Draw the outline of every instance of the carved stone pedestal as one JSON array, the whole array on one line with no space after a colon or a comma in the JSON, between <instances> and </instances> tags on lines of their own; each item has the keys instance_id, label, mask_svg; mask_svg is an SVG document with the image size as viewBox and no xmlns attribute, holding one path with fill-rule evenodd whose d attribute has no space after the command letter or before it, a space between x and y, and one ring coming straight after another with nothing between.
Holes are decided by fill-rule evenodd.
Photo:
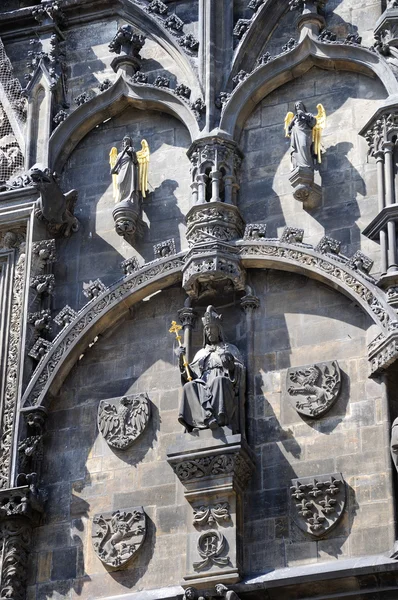
<instances>
[{"instance_id":1,"label":"carved stone pedestal","mask_svg":"<svg viewBox=\"0 0 398 600\"><path fill-rule=\"evenodd\" d=\"M298 167L294 169L289 177L289 180L294 190L293 193L294 198L302 202L305 208L314 208L320 205L322 195L322 191L320 186L314 183L314 172L308 168Z\"/></svg>"},{"instance_id":2,"label":"carved stone pedestal","mask_svg":"<svg viewBox=\"0 0 398 600\"><path fill-rule=\"evenodd\" d=\"M167 459L185 489L184 494L192 509L187 512L187 546L186 573L182 586L194 586L200 589L204 589L215 583L233 583L239 581L242 561L242 528L243 522L242 509L243 491L247 484L254 468L254 460L252 452L240 434L232 435L231 430L226 427L212 431L206 430L191 434L185 433L180 436L175 447L168 450Z\"/></svg>"},{"instance_id":3,"label":"carved stone pedestal","mask_svg":"<svg viewBox=\"0 0 398 600\"><path fill-rule=\"evenodd\" d=\"M141 219L138 211L134 209L133 205L128 199L117 204L113 210L112 213L115 223L115 230L117 234L124 237L127 241L131 240L136 232L139 233Z\"/></svg>"},{"instance_id":4,"label":"carved stone pedestal","mask_svg":"<svg viewBox=\"0 0 398 600\"><path fill-rule=\"evenodd\" d=\"M237 207L233 205L220 202L208 202L204 204L198 204L192 207L186 216L187 228L186 236L191 249L187 254L183 271L183 285L188 294L194 297L200 296L201 287L214 282L225 281L231 283L233 288L239 290L244 290L245 280L245 273L240 264L239 252L233 242L243 236L244 228L244 222Z\"/></svg>"}]
</instances>

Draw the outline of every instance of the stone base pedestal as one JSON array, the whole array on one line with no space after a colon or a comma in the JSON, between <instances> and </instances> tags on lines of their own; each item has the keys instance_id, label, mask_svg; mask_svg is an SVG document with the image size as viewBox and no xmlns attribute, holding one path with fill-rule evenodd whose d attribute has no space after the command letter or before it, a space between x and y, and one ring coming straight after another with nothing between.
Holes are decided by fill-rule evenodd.
<instances>
[{"instance_id":1,"label":"stone base pedestal","mask_svg":"<svg viewBox=\"0 0 398 600\"><path fill-rule=\"evenodd\" d=\"M132 201L126 200L118 203L115 207L112 212L115 224L115 230L117 234L123 237L128 241L132 240L136 232L139 236L141 234L142 224L139 212L134 207Z\"/></svg>"},{"instance_id":2,"label":"stone base pedestal","mask_svg":"<svg viewBox=\"0 0 398 600\"><path fill-rule=\"evenodd\" d=\"M308 168L298 167L293 170L289 178L289 180L294 190L293 195L295 199L303 203L304 208L315 208L319 206L322 198L322 190L320 186L314 183L314 172Z\"/></svg>"},{"instance_id":3,"label":"stone base pedestal","mask_svg":"<svg viewBox=\"0 0 398 600\"><path fill-rule=\"evenodd\" d=\"M184 494L192 509L188 511L187 522L187 551L186 574L182 583L183 587L193 586L199 589L205 589L216 583L234 583L240 580L242 560L242 495L254 468L254 455L240 434L233 435L230 429L226 427L212 431L207 429L193 434L186 433L178 437L176 445L168 450L167 460L184 487Z\"/></svg>"}]
</instances>

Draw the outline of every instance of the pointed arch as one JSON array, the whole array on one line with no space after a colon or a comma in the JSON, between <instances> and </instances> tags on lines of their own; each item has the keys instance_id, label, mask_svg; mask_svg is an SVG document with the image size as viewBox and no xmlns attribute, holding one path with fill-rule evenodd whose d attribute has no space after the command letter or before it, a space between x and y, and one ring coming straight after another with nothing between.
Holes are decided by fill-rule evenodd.
<instances>
[{"instance_id":1,"label":"pointed arch","mask_svg":"<svg viewBox=\"0 0 398 600\"><path fill-rule=\"evenodd\" d=\"M398 83L387 62L379 55L358 45L330 44L322 42L308 33L296 48L255 69L243 82L236 87L229 100L222 115L219 128L234 139L239 139L244 123L257 104L274 90L291 80L305 74L313 65L328 70L341 70L358 72L371 77L377 77L385 87L387 95L398 95Z\"/></svg>"},{"instance_id":2,"label":"pointed arch","mask_svg":"<svg viewBox=\"0 0 398 600\"><path fill-rule=\"evenodd\" d=\"M167 88L161 88L151 85L134 84L126 79L122 72L120 72L113 86L80 106L62 123L56 129L50 138L49 145L49 155L51 159L51 167L58 172L61 172L62 168L70 154L83 137L97 125L121 112L129 104L140 109L157 110L172 114L186 126L190 134L192 141L199 133L199 127L195 116L188 104Z\"/></svg>"}]
</instances>

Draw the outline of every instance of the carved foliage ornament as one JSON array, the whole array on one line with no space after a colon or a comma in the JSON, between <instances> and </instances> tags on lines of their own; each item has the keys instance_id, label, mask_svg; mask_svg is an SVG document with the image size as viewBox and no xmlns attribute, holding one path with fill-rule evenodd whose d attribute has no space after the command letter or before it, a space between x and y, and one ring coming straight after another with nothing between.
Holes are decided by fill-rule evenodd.
<instances>
[{"instance_id":1,"label":"carved foliage ornament","mask_svg":"<svg viewBox=\"0 0 398 600\"><path fill-rule=\"evenodd\" d=\"M147 394L142 393L109 400L103 400L99 403L98 410L98 427L109 446L121 450L128 448L144 431L148 423L150 415L150 403Z\"/></svg>"},{"instance_id":2,"label":"carved foliage ornament","mask_svg":"<svg viewBox=\"0 0 398 600\"><path fill-rule=\"evenodd\" d=\"M286 386L289 399L298 413L313 418L322 416L329 410L336 400L341 388L341 375L339 366L337 361L329 361L306 366L289 368L287 372L287 377Z\"/></svg>"},{"instance_id":3,"label":"carved foliage ornament","mask_svg":"<svg viewBox=\"0 0 398 600\"><path fill-rule=\"evenodd\" d=\"M193 524L197 526L212 525L215 523L224 524L231 520L230 507L228 502L224 502L213 505L202 505L193 509L194 513Z\"/></svg>"},{"instance_id":4,"label":"carved foliage ornament","mask_svg":"<svg viewBox=\"0 0 398 600\"><path fill-rule=\"evenodd\" d=\"M112 567L120 567L133 557L143 544L146 533L146 516L143 507L135 507L122 511L118 510L114 512L103 513L95 516L93 520L92 537L94 549L101 561L105 564Z\"/></svg>"},{"instance_id":5,"label":"carved foliage ornament","mask_svg":"<svg viewBox=\"0 0 398 600\"><path fill-rule=\"evenodd\" d=\"M309 534L316 537L321 537L330 532L331 529L335 527L342 517L346 502L346 489L345 482L341 473L335 473L313 477L308 477L292 480L290 489L291 507L291 512L294 520L300 529Z\"/></svg>"}]
</instances>

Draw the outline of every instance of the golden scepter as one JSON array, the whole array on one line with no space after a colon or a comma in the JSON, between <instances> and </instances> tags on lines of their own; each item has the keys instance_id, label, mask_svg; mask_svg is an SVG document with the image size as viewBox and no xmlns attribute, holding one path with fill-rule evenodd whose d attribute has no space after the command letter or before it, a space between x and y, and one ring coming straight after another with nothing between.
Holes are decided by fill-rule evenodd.
<instances>
[{"instance_id":1,"label":"golden scepter","mask_svg":"<svg viewBox=\"0 0 398 600\"><path fill-rule=\"evenodd\" d=\"M181 338L181 337L178 332L182 329L182 325L178 325L176 321L172 321L171 326L169 330L170 333L174 333L176 334L176 338L178 342L179 347L182 347ZM186 373L188 381L192 381L192 377L189 370L189 364L187 361L185 354L183 354L182 357L183 361L183 365L185 368Z\"/></svg>"}]
</instances>

